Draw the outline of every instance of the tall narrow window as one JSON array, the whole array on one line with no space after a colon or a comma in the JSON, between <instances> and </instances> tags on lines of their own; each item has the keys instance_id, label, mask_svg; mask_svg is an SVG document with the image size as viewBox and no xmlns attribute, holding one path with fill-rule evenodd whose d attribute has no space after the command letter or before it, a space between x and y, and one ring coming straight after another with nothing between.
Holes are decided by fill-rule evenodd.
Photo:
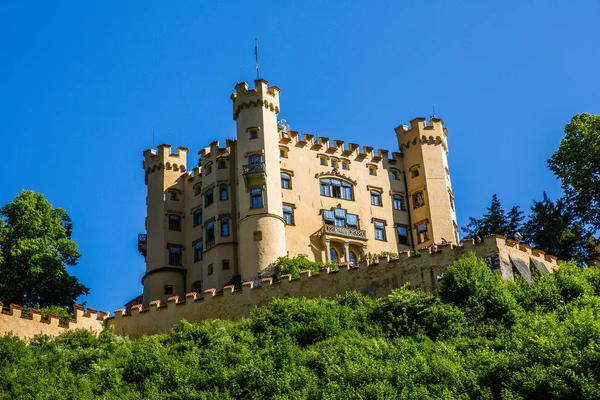
<instances>
[{"instance_id":1,"label":"tall narrow window","mask_svg":"<svg viewBox=\"0 0 600 400\"><path fill-rule=\"evenodd\" d=\"M394 180L398 180L398 176L397 172L393 171L391 174L391 179Z\"/></svg>"},{"instance_id":2,"label":"tall narrow window","mask_svg":"<svg viewBox=\"0 0 600 400\"><path fill-rule=\"evenodd\" d=\"M288 205L283 205L283 218L286 224L288 225L292 225L294 224L294 220L293 207Z\"/></svg>"},{"instance_id":3,"label":"tall narrow window","mask_svg":"<svg viewBox=\"0 0 600 400\"><path fill-rule=\"evenodd\" d=\"M342 189L341 198L347 200L352 200L353 198L352 189L352 185L344 181L341 182L342 186Z\"/></svg>"},{"instance_id":4,"label":"tall narrow window","mask_svg":"<svg viewBox=\"0 0 600 400\"><path fill-rule=\"evenodd\" d=\"M214 223L214 219L211 219L206 225L206 232L205 237L207 244L207 249L211 247L214 243L215 238Z\"/></svg>"},{"instance_id":5,"label":"tall narrow window","mask_svg":"<svg viewBox=\"0 0 600 400\"><path fill-rule=\"evenodd\" d=\"M397 225L396 230L397 230L398 240L399 244L405 245L409 245L409 240L408 235L409 235L407 226L401 225Z\"/></svg>"},{"instance_id":6,"label":"tall narrow window","mask_svg":"<svg viewBox=\"0 0 600 400\"><path fill-rule=\"evenodd\" d=\"M250 190L251 202L250 207L254 209L263 207L263 201L262 188L255 188Z\"/></svg>"},{"instance_id":7,"label":"tall narrow window","mask_svg":"<svg viewBox=\"0 0 600 400\"><path fill-rule=\"evenodd\" d=\"M380 221L374 221L375 231L375 239L378 240L385 241L385 226L384 222Z\"/></svg>"},{"instance_id":8,"label":"tall narrow window","mask_svg":"<svg viewBox=\"0 0 600 400\"><path fill-rule=\"evenodd\" d=\"M195 226L201 225L202 223L202 209L200 208L196 210L195 209L193 216L194 219L193 224Z\"/></svg>"},{"instance_id":9,"label":"tall narrow window","mask_svg":"<svg viewBox=\"0 0 600 400\"><path fill-rule=\"evenodd\" d=\"M321 196L340 198L347 200L353 200L353 192L351 184L341 180L337 179L324 178L320 180Z\"/></svg>"},{"instance_id":10,"label":"tall narrow window","mask_svg":"<svg viewBox=\"0 0 600 400\"><path fill-rule=\"evenodd\" d=\"M171 245L170 247L169 245L169 265L177 266L181 266L182 265L181 248L180 246L175 246Z\"/></svg>"},{"instance_id":11,"label":"tall narrow window","mask_svg":"<svg viewBox=\"0 0 600 400\"><path fill-rule=\"evenodd\" d=\"M371 166L368 166L369 174L370 175L374 176L377 175L376 171L377 167L373 165L369 165Z\"/></svg>"},{"instance_id":12,"label":"tall narrow window","mask_svg":"<svg viewBox=\"0 0 600 400\"><path fill-rule=\"evenodd\" d=\"M220 223L221 221L221 236L229 236L229 217L221 217Z\"/></svg>"},{"instance_id":13,"label":"tall narrow window","mask_svg":"<svg viewBox=\"0 0 600 400\"><path fill-rule=\"evenodd\" d=\"M209 175L212 171L212 162L208 163L207 163L204 168L205 172L205 175Z\"/></svg>"},{"instance_id":14,"label":"tall narrow window","mask_svg":"<svg viewBox=\"0 0 600 400\"><path fill-rule=\"evenodd\" d=\"M214 271L213 264L209 264L211 265L208 265L207 271L207 275L212 275Z\"/></svg>"},{"instance_id":15,"label":"tall narrow window","mask_svg":"<svg viewBox=\"0 0 600 400\"><path fill-rule=\"evenodd\" d=\"M419 208L424 205L425 205L423 193L422 191L418 191L412 195L413 207L413 209L415 209Z\"/></svg>"},{"instance_id":16,"label":"tall narrow window","mask_svg":"<svg viewBox=\"0 0 600 400\"><path fill-rule=\"evenodd\" d=\"M420 165L414 165L409 169L411 174L411 178L415 178L419 176L420 175L419 170Z\"/></svg>"},{"instance_id":17,"label":"tall narrow window","mask_svg":"<svg viewBox=\"0 0 600 400\"><path fill-rule=\"evenodd\" d=\"M181 231L181 217L178 215L171 214L168 216L169 220L169 225L168 223L169 230L177 231Z\"/></svg>"},{"instance_id":18,"label":"tall narrow window","mask_svg":"<svg viewBox=\"0 0 600 400\"><path fill-rule=\"evenodd\" d=\"M349 169L349 165L348 162L342 161L342 168L343 170L347 170Z\"/></svg>"},{"instance_id":19,"label":"tall narrow window","mask_svg":"<svg viewBox=\"0 0 600 400\"><path fill-rule=\"evenodd\" d=\"M394 194L393 197L393 208L396 210L404 210L404 199L402 195Z\"/></svg>"},{"instance_id":20,"label":"tall narrow window","mask_svg":"<svg viewBox=\"0 0 600 400\"><path fill-rule=\"evenodd\" d=\"M381 192L375 190L371 190L370 192L371 198L371 204L377 206L382 206Z\"/></svg>"},{"instance_id":21,"label":"tall narrow window","mask_svg":"<svg viewBox=\"0 0 600 400\"><path fill-rule=\"evenodd\" d=\"M228 200L228 185L226 184L221 184L220 187L220 200L223 201Z\"/></svg>"},{"instance_id":22,"label":"tall narrow window","mask_svg":"<svg viewBox=\"0 0 600 400\"><path fill-rule=\"evenodd\" d=\"M281 173L281 187L285 189L290 189L291 187L291 178L290 174L286 173Z\"/></svg>"},{"instance_id":23,"label":"tall narrow window","mask_svg":"<svg viewBox=\"0 0 600 400\"><path fill-rule=\"evenodd\" d=\"M321 185L321 194L322 196L331 197L331 179L321 179L320 183Z\"/></svg>"},{"instance_id":24,"label":"tall narrow window","mask_svg":"<svg viewBox=\"0 0 600 400\"><path fill-rule=\"evenodd\" d=\"M351 265L352 266L356 265L357 261L357 257L355 252L351 251L349 253L349 261Z\"/></svg>"},{"instance_id":25,"label":"tall narrow window","mask_svg":"<svg viewBox=\"0 0 600 400\"><path fill-rule=\"evenodd\" d=\"M337 161L333 160L331 160L331 167L333 168L337 168L338 164L337 165Z\"/></svg>"},{"instance_id":26,"label":"tall narrow window","mask_svg":"<svg viewBox=\"0 0 600 400\"><path fill-rule=\"evenodd\" d=\"M424 222L418 223L417 226L417 239L419 244L423 243L429 240L429 236L427 227L427 223L425 220Z\"/></svg>"},{"instance_id":27,"label":"tall narrow window","mask_svg":"<svg viewBox=\"0 0 600 400\"><path fill-rule=\"evenodd\" d=\"M330 251L330 261L336 263L338 262L338 255L337 251L333 248L331 248Z\"/></svg>"},{"instance_id":28,"label":"tall narrow window","mask_svg":"<svg viewBox=\"0 0 600 400\"><path fill-rule=\"evenodd\" d=\"M334 211L335 223L335 225L341 227L345 227L346 225L346 210L344 209L336 208L332 211Z\"/></svg>"},{"instance_id":29,"label":"tall narrow window","mask_svg":"<svg viewBox=\"0 0 600 400\"><path fill-rule=\"evenodd\" d=\"M261 155L259 154L252 154L248 157L249 163L250 164L260 164L261 162Z\"/></svg>"},{"instance_id":30,"label":"tall narrow window","mask_svg":"<svg viewBox=\"0 0 600 400\"><path fill-rule=\"evenodd\" d=\"M203 246L203 241L201 240L199 241L197 241L194 245L194 261L196 262L202 260Z\"/></svg>"},{"instance_id":31,"label":"tall narrow window","mask_svg":"<svg viewBox=\"0 0 600 400\"><path fill-rule=\"evenodd\" d=\"M211 205L214 201L214 197L213 188L209 188L205 193L204 200L204 205L205 207Z\"/></svg>"}]
</instances>

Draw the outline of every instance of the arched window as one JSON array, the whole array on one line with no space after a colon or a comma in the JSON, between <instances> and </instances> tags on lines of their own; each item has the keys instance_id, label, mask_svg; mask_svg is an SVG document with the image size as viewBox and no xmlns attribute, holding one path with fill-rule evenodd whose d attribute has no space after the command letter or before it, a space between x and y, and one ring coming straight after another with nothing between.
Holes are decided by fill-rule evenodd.
<instances>
[{"instance_id":1,"label":"arched window","mask_svg":"<svg viewBox=\"0 0 600 400\"><path fill-rule=\"evenodd\" d=\"M352 186L350 183L336 179L325 178L320 180L321 190L321 196L339 198L347 200L353 200L353 193Z\"/></svg>"},{"instance_id":2,"label":"arched window","mask_svg":"<svg viewBox=\"0 0 600 400\"><path fill-rule=\"evenodd\" d=\"M281 188L290 189L291 187L291 178L290 174L282 172L281 175Z\"/></svg>"},{"instance_id":3,"label":"arched window","mask_svg":"<svg viewBox=\"0 0 600 400\"><path fill-rule=\"evenodd\" d=\"M351 264L353 266L357 264L357 258L356 254L352 251L350 251L349 254L349 261Z\"/></svg>"},{"instance_id":4,"label":"arched window","mask_svg":"<svg viewBox=\"0 0 600 400\"><path fill-rule=\"evenodd\" d=\"M338 255L337 251L333 248L331 248L330 251L330 262L334 262L337 263L338 261Z\"/></svg>"}]
</instances>

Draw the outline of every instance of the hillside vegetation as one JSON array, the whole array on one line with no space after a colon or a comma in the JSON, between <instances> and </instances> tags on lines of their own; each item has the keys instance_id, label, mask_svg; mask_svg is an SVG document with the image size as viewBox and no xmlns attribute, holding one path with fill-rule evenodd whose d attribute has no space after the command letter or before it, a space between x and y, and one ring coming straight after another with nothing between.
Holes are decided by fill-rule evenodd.
<instances>
[{"instance_id":1,"label":"hillside vegetation","mask_svg":"<svg viewBox=\"0 0 600 400\"><path fill-rule=\"evenodd\" d=\"M123 339L107 331L97 338L85 331L72 331L55 338L39 337L28 345L14 337L0 338L0 399L259 399L266 398L289 399L494 399L599 398L600 391L600 271L564 263L558 272L548 277L536 277L535 284L529 285L519 278L513 282L505 282L481 260L471 256L459 260L445 274L440 292L435 295L402 288L386 298L377 300L352 292L331 300L279 299L262 308L255 309L250 318L235 323L218 320L194 324L182 322L169 333L135 340Z\"/></svg>"}]
</instances>

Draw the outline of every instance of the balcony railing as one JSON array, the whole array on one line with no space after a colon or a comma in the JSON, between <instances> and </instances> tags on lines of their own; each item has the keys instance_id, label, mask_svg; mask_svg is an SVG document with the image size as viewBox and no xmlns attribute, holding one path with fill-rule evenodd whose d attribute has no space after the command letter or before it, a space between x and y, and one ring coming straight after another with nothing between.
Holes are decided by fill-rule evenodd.
<instances>
[{"instance_id":1,"label":"balcony railing","mask_svg":"<svg viewBox=\"0 0 600 400\"><path fill-rule=\"evenodd\" d=\"M147 244L147 234L138 234L138 251L139 251L141 255L146 256Z\"/></svg>"},{"instance_id":2,"label":"balcony railing","mask_svg":"<svg viewBox=\"0 0 600 400\"><path fill-rule=\"evenodd\" d=\"M324 232L327 234L342 236L359 239L366 240L366 231L361 229L344 227L334 225L326 224L324 226Z\"/></svg>"},{"instance_id":3,"label":"balcony railing","mask_svg":"<svg viewBox=\"0 0 600 400\"><path fill-rule=\"evenodd\" d=\"M205 251L213 247L214 247L215 243L215 240L213 239L206 242L206 244Z\"/></svg>"},{"instance_id":4,"label":"balcony railing","mask_svg":"<svg viewBox=\"0 0 600 400\"><path fill-rule=\"evenodd\" d=\"M243 165L243 175L258 173L264 173L265 171L265 164L263 163L259 163L255 164Z\"/></svg>"}]
</instances>

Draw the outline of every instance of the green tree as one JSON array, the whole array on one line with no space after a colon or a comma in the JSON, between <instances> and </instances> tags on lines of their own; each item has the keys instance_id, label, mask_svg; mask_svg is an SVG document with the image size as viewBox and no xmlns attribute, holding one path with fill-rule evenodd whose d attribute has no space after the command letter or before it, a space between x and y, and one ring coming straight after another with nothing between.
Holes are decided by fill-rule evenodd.
<instances>
[{"instance_id":1,"label":"green tree","mask_svg":"<svg viewBox=\"0 0 600 400\"><path fill-rule=\"evenodd\" d=\"M567 207L564 200L560 199L555 202L553 202L544 191L542 201L534 201L529 218L524 225L523 230L524 240L547 252L556 256L562 260L575 260L581 263L587 261L589 248L592 244L589 239L590 235L585 230L577 221L571 210Z\"/></svg>"},{"instance_id":2,"label":"green tree","mask_svg":"<svg viewBox=\"0 0 600 400\"><path fill-rule=\"evenodd\" d=\"M77 278L68 274L66 267L76 265L81 255L78 251L76 243L71 239L72 223L66 211L60 208L54 209L42 194L24 190L12 202L0 208L0 301L7 303L15 303L30 307L71 306L81 294L89 294L89 289L80 283Z\"/></svg>"},{"instance_id":3,"label":"green tree","mask_svg":"<svg viewBox=\"0 0 600 400\"><path fill-rule=\"evenodd\" d=\"M594 231L600 230L600 116L583 113L573 117L571 121L565 128L565 136L562 140L558 149L548 161L550 170L561 180L566 202L573 210L575 216Z\"/></svg>"},{"instance_id":4,"label":"green tree","mask_svg":"<svg viewBox=\"0 0 600 400\"><path fill-rule=\"evenodd\" d=\"M483 217L479 219L470 217L467 227L461 229L466 233L468 237L481 237L492 234L499 234L507 236L512 236L520 230L523 217L523 213L518 206L512 207L508 213L505 212L496 193L492 197L491 203Z\"/></svg>"}]
</instances>

